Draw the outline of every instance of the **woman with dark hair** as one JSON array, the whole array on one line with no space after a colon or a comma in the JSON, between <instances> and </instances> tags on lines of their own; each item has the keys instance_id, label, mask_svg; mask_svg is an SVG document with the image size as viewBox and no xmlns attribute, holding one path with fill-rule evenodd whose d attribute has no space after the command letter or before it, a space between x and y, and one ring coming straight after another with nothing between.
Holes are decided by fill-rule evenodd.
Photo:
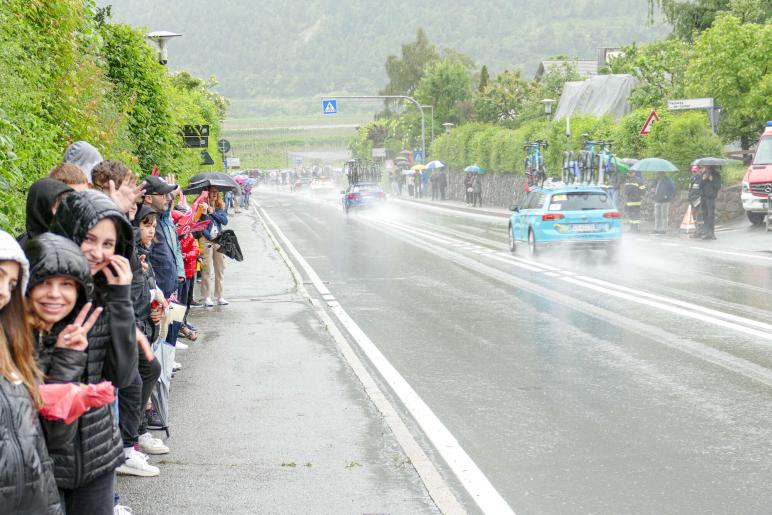
<instances>
[{"instance_id":1,"label":"woman with dark hair","mask_svg":"<svg viewBox=\"0 0 772 515\"><path fill-rule=\"evenodd\" d=\"M130 293L132 274L128 259L133 249L133 231L128 221L112 200L101 192L86 190L68 195L59 206L51 226L51 231L73 241L86 258L94 284L94 305L103 308L103 312L88 334L87 361L85 371L81 379L85 383L98 383L107 379L120 389L131 385L137 370L137 351L135 319ZM56 465L55 475L67 513L109 514L113 512L115 470L124 460L122 440L115 424L113 414L108 405L88 412L81 417L75 437L68 446L51 451Z\"/></svg>"},{"instance_id":2,"label":"woman with dark hair","mask_svg":"<svg viewBox=\"0 0 772 515\"><path fill-rule=\"evenodd\" d=\"M53 463L48 453L45 436L38 421L37 412L42 403L37 387L41 377L41 373L35 361L32 335L27 321L23 295L28 279L28 262L21 248L8 233L0 231L0 448L2 452L0 463L0 503L3 513L26 514L63 514L53 472Z\"/></svg>"}]
</instances>

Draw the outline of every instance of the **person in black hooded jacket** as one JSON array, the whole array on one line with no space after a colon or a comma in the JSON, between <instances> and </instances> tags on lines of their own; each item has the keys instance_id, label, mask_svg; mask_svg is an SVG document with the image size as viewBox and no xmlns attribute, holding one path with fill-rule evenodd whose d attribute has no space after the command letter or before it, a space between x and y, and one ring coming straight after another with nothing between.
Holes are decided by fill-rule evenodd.
<instances>
[{"instance_id":1,"label":"person in black hooded jacket","mask_svg":"<svg viewBox=\"0 0 772 515\"><path fill-rule=\"evenodd\" d=\"M26 209L26 231L17 240L23 249L30 238L47 232L57 206L63 196L74 191L71 187L59 180L49 178L45 178L37 181L31 185L27 196Z\"/></svg>"},{"instance_id":2,"label":"person in black hooded jacket","mask_svg":"<svg viewBox=\"0 0 772 515\"><path fill-rule=\"evenodd\" d=\"M53 464L48 452L46 439L36 412L43 402L37 388L40 378L40 373L34 359L34 346L31 332L25 317L24 293L29 274L27 260L22 250L12 236L0 230L0 511L4 514L27 515L59 515L63 513L53 473Z\"/></svg>"},{"instance_id":3,"label":"person in black hooded jacket","mask_svg":"<svg viewBox=\"0 0 772 515\"><path fill-rule=\"evenodd\" d=\"M128 258L133 250L133 231L126 217L109 197L99 191L87 190L68 195L59 206L51 225L51 231L74 241L86 257L95 283L94 305L105 309L88 334L87 363L82 382L94 384L108 379L118 389L131 385L137 369L137 352L135 320L130 293L132 275ZM108 406L87 412L80 418L78 431L71 445L63 449L52 451L55 464L55 475L67 513L86 513L98 515L112 513L114 481L114 471L124 460L121 438Z\"/></svg>"}]
</instances>

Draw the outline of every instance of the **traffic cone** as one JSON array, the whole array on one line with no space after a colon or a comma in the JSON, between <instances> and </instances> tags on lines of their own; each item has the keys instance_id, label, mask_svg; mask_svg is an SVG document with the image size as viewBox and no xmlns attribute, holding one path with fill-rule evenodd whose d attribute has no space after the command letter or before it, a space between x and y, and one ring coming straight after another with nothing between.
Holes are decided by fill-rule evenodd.
<instances>
[{"instance_id":1,"label":"traffic cone","mask_svg":"<svg viewBox=\"0 0 772 515\"><path fill-rule=\"evenodd\" d=\"M680 230L688 234L692 231L696 230L696 225L693 217L691 204L689 204L686 211L681 224Z\"/></svg>"}]
</instances>

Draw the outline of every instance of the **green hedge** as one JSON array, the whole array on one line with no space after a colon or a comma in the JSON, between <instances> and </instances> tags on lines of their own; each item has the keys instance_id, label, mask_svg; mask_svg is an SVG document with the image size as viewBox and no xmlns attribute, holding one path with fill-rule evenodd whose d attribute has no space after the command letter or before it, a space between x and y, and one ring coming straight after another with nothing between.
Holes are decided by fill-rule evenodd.
<instances>
[{"instance_id":1,"label":"green hedge","mask_svg":"<svg viewBox=\"0 0 772 515\"><path fill-rule=\"evenodd\" d=\"M638 134L649 114L649 110L637 110L616 122L609 117L573 116L570 122L572 137L567 141L565 120L554 121L548 129L544 121L532 121L516 129L509 129L491 124L465 124L437 138L430 149L430 159L439 159L457 170L471 164L477 164L494 173L523 173L525 154L523 148L525 142L540 139L548 141L549 145L545 155L545 161L549 175L556 177L560 175L563 152L567 149L580 150L583 132L589 134L592 139L614 140L613 153L620 157L644 158L657 156L670 160L680 168L682 177L687 177L689 164L693 159L709 155L720 156L722 147L719 138L711 133L706 114L700 112L662 113L651 134L645 136Z\"/></svg>"},{"instance_id":2,"label":"green hedge","mask_svg":"<svg viewBox=\"0 0 772 515\"><path fill-rule=\"evenodd\" d=\"M221 98L209 91L210 83L182 81L170 75L157 61L141 30L125 25L106 23L97 14L94 2L90 0L5 0L0 3L0 162L0 228L15 234L23 227L25 198L29 185L46 174L60 160L67 145L73 141L86 140L95 145L106 158L123 160L137 171L146 175L156 163L163 173L175 172L183 178L197 171L200 156L196 150L183 148L179 132L180 125L209 123L212 129L210 143L213 153L225 107Z\"/></svg>"}]
</instances>

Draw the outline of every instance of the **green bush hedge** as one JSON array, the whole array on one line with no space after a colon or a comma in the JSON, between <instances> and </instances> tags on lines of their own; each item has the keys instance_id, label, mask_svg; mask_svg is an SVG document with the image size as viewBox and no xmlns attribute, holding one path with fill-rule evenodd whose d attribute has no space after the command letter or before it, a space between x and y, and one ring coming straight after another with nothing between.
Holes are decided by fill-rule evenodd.
<instances>
[{"instance_id":1,"label":"green bush hedge","mask_svg":"<svg viewBox=\"0 0 772 515\"><path fill-rule=\"evenodd\" d=\"M0 162L0 227L16 235L23 226L26 193L30 184L45 175L60 160L67 145L73 141L86 140L95 145L105 157L123 160L137 171L147 175L155 164L165 173L173 172L184 178L197 171L200 156L197 150L183 148L179 133L180 125L209 123L211 128L210 144L214 152L221 119L224 115L225 103L208 89L211 83L184 81L170 75L157 62L140 29L105 22L91 0L4 0L0 5Z\"/></svg>"},{"instance_id":2,"label":"green bush hedge","mask_svg":"<svg viewBox=\"0 0 772 515\"><path fill-rule=\"evenodd\" d=\"M556 177L560 175L563 152L567 149L580 150L584 132L596 140L614 140L613 153L620 157L642 158L655 156L668 159L678 166L682 177L688 177L689 164L693 159L710 155L721 156L721 143L718 137L712 134L706 114L701 112L662 113L651 134L644 136L639 133L649 114L649 110L637 110L617 121L609 117L575 116L570 119L571 139L566 139L566 120L555 120L548 129L544 121L531 121L516 129L509 129L491 124L466 124L436 138L430 149L430 159L439 159L457 170L471 164L477 164L494 173L523 173L525 156L523 148L525 142L540 139L546 140L549 145L545 153L545 162L549 175Z\"/></svg>"}]
</instances>

